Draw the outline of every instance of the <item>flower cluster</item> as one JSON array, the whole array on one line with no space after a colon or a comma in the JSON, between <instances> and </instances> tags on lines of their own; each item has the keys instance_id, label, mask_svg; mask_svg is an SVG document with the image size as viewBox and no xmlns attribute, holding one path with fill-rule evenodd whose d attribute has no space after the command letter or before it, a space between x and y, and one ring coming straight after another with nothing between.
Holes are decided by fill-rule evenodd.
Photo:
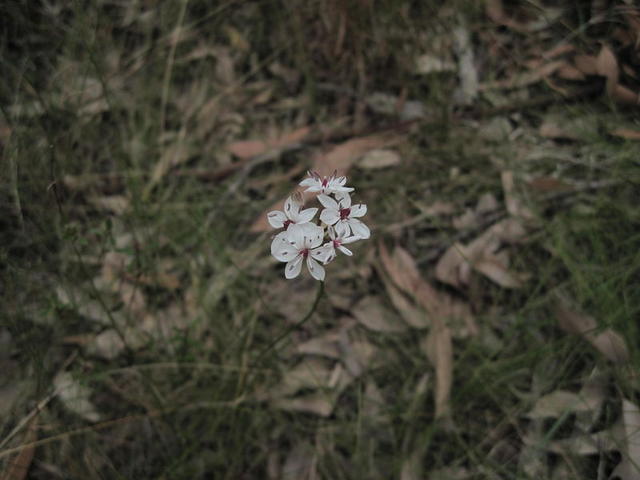
<instances>
[{"instance_id":1,"label":"flower cluster","mask_svg":"<svg viewBox=\"0 0 640 480\"><path fill-rule=\"evenodd\" d=\"M319 216L320 224L312 222L319 208L302 209L304 201L302 194L291 196L284 202L284 211L273 211L268 213L267 218L271 227L284 230L277 234L271 243L271 253L278 261L285 262L285 278L292 279L299 275L305 260L310 274L317 280L323 281L325 277L324 265L330 263L336 256L336 250L350 256L352 252L345 246L358 240L370 238L370 229L358 219L366 214L368 208L363 204L352 204L350 193L355 189L346 186L346 176L337 177L336 173L328 177L321 177L317 172L309 172L309 177L300 182L300 186L307 187L305 192L318 193L317 199L324 208ZM326 243L324 234L328 235Z\"/></svg>"}]
</instances>

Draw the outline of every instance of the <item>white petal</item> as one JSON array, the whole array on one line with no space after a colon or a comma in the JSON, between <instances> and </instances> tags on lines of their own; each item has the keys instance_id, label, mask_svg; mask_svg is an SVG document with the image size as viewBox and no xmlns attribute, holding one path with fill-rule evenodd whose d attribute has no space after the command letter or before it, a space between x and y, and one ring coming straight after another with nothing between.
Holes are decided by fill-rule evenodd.
<instances>
[{"instance_id":1,"label":"white petal","mask_svg":"<svg viewBox=\"0 0 640 480\"><path fill-rule=\"evenodd\" d=\"M305 248L314 248L321 244L324 237L324 229L321 227L312 223L304 223L299 225L303 229L304 235L306 239L305 244Z\"/></svg>"},{"instance_id":2,"label":"white petal","mask_svg":"<svg viewBox=\"0 0 640 480\"><path fill-rule=\"evenodd\" d=\"M295 259L287 263L285 267L285 277L288 279L292 279L296 277L300 274L302 266L303 260L302 255L298 255Z\"/></svg>"},{"instance_id":3,"label":"white petal","mask_svg":"<svg viewBox=\"0 0 640 480\"><path fill-rule=\"evenodd\" d=\"M337 193L336 194L336 198L340 204L340 208L349 208L351 205L351 198L348 192L339 192Z\"/></svg>"},{"instance_id":4,"label":"white petal","mask_svg":"<svg viewBox=\"0 0 640 480\"><path fill-rule=\"evenodd\" d=\"M310 177L307 177L298 184L301 186L306 186L310 187L318 184L319 183L318 180L315 179Z\"/></svg>"},{"instance_id":5,"label":"white petal","mask_svg":"<svg viewBox=\"0 0 640 480\"><path fill-rule=\"evenodd\" d=\"M355 188L339 186L335 186L330 189L330 192L338 193L339 192L352 192L354 189Z\"/></svg>"},{"instance_id":6,"label":"white petal","mask_svg":"<svg viewBox=\"0 0 640 480\"><path fill-rule=\"evenodd\" d=\"M286 243L290 245L291 244L289 238L287 231L283 231L278 234L274 237L272 242L271 245L271 252L275 257L274 252L281 247L278 246L282 243Z\"/></svg>"},{"instance_id":7,"label":"white petal","mask_svg":"<svg viewBox=\"0 0 640 480\"><path fill-rule=\"evenodd\" d=\"M271 254L279 261L284 262L288 262L295 258L299 251L285 238L276 239L272 242L271 249Z\"/></svg>"},{"instance_id":8,"label":"white petal","mask_svg":"<svg viewBox=\"0 0 640 480\"><path fill-rule=\"evenodd\" d=\"M323 267L310 256L307 256L307 266L311 275L316 279L320 281L323 281L325 277L325 271Z\"/></svg>"},{"instance_id":9,"label":"white petal","mask_svg":"<svg viewBox=\"0 0 640 480\"><path fill-rule=\"evenodd\" d=\"M358 204L351 207L351 211L349 216L352 218L356 218L364 216L367 212L367 206L364 204Z\"/></svg>"},{"instance_id":10,"label":"white petal","mask_svg":"<svg viewBox=\"0 0 640 480\"><path fill-rule=\"evenodd\" d=\"M341 239L342 239L350 233L350 229L348 225L344 222L339 222L334 225L334 227L336 234L336 238Z\"/></svg>"},{"instance_id":11,"label":"white petal","mask_svg":"<svg viewBox=\"0 0 640 480\"><path fill-rule=\"evenodd\" d=\"M340 215L338 210L331 209L327 208L322 211L320 215L320 220L324 222L324 223L328 225L332 225L336 223L340 219Z\"/></svg>"},{"instance_id":12,"label":"white petal","mask_svg":"<svg viewBox=\"0 0 640 480\"><path fill-rule=\"evenodd\" d=\"M283 211L272 211L267 214L269 224L274 228L281 228L284 226L284 222L287 218Z\"/></svg>"},{"instance_id":13,"label":"white petal","mask_svg":"<svg viewBox=\"0 0 640 480\"><path fill-rule=\"evenodd\" d=\"M352 243L361 239L362 238L357 235L353 235L348 237L343 237L340 241L341 244L348 244Z\"/></svg>"},{"instance_id":14,"label":"white petal","mask_svg":"<svg viewBox=\"0 0 640 480\"><path fill-rule=\"evenodd\" d=\"M284 206L284 212L287 217L295 222L300 209L300 204L297 202L291 196L286 199Z\"/></svg>"},{"instance_id":15,"label":"white petal","mask_svg":"<svg viewBox=\"0 0 640 480\"><path fill-rule=\"evenodd\" d=\"M318 208L310 208L300 211L300 212L295 220L296 223L306 223L311 221L315 215L318 210Z\"/></svg>"},{"instance_id":16,"label":"white petal","mask_svg":"<svg viewBox=\"0 0 640 480\"><path fill-rule=\"evenodd\" d=\"M340 207L336 201L330 197L326 195L320 194L317 198L320 203L326 208L335 210L339 210Z\"/></svg>"},{"instance_id":17,"label":"white petal","mask_svg":"<svg viewBox=\"0 0 640 480\"><path fill-rule=\"evenodd\" d=\"M341 252L349 256L352 256L353 254L350 250L345 247L341 245L337 247Z\"/></svg>"},{"instance_id":18,"label":"white petal","mask_svg":"<svg viewBox=\"0 0 640 480\"><path fill-rule=\"evenodd\" d=\"M339 237L338 236L333 226L329 226L328 228L328 232L329 238L332 240L334 240Z\"/></svg>"},{"instance_id":19,"label":"white petal","mask_svg":"<svg viewBox=\"0 0 640 480\"><path fill-rule=\"evenodd\" d=\"M289 241L299 250L304 248L304 242L305 230L304 225L310 225L308 224L292 224L287 228L288 237Z\"/></svg>"},{"instance_id":20,"label":"white petal","mask_svg":"<svg viewBox=\"0 0 640 480\"><path fill-rule=\"evenodd\" d=\"M365 224L358 220L349 218L348 222L350 226L353 233L363 239L368 239L370 236L370 230Z\"/></svg>"},{"instance_id":21,"label":"white petal","mask_svg":"<svg viewBox=\"0 0 640 480\"><path fill-rule=\"evenodd\" d=\"M327 259L330 258L335 257L335 250L333 247L333 242L328 242L321 246L313 249L310 253L313 258L324 263L327 263Z\"/></svg>"}]
</instances>

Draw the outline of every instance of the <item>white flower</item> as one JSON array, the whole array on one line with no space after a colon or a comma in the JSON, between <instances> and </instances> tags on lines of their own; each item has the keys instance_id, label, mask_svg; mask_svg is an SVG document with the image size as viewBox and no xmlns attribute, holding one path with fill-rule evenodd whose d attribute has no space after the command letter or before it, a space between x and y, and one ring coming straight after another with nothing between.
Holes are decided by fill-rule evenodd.
<instances>
[{"instance_id":1,"label":"white flower","mask_svg":"<svg viewBox=\"0 0 640 480\"><path fill-rule=\"evenodd\" d=\"M324 244L320 249L322 252L322 258L324 265L330 262L336 257L336 248L346 255L351 256L354 254L347 248L343 246L352 243L360 239L360 237L356 235L349 236L349 229L341 223L337 223L335 228L333 227L328 227L328 233L330 238L329 242Z\"/></svg>"},{"instance_id":2,"label":"white flower","mask_svg":"<svg viewBox=\"0 0 640 480\"><path fill-rule=\"evenodd\" d=\"M367 211L367 207L363 204L351 205L351 199L349 194L345 192L335 194L337 201L326 195L319 195L318 199L325 208L320 214L320 218L325 224L330 225L342 224L349 230L362 239L366 239L370 237L370 231L368 227L357 218L365 215Z\"/></svg>"},{"instance_id":3,"label":"white flower","mask_svg":"<svg viewBox=\"0 0 640 480\"><path fill-rule=\"evenodd\" d=\"M287 229L291 224L302 224L310 222L317 212L318 208L311 208L300 211L302 204L301 198L295 198L291 196L287 198L284 204L284 211L272 211L267 214L269 224L274 228L283 228Z\"/></svg>"},{"instance_id":4,"label":"white flower","mask_svg":"<svg viewBox=\"0 0 640 480\"><path fill-rule=\"evenodd\" d=\"M309 178L305 179L298 185L308 187L305 191L312 192L319 192L322 194L345 192L350 192L354 190L353 188L344 186L346 182L346 176L337 177L337 171L329 177L322 177L315 171L308 172Z\"/></svg>"},{"instance_id":5,"label":"white flower","mask_svg":"<svg viewBox=\"0 0 640 480\"><path fill-rule=\"evenodd\" d=\"M318 280L323 281L325 277L325 270L315 259L322 261L323 257L320 246L324 237L324 230L319 226L309 223L302 224L293 224L287 230L280 233L274 238L271 247L271 254L278 260L282 262L287 262L285 269L285 278L290 279L297 277L301 272L303 260L306 260L308 270L313 277Z\"/></svg>"}]
</instances>

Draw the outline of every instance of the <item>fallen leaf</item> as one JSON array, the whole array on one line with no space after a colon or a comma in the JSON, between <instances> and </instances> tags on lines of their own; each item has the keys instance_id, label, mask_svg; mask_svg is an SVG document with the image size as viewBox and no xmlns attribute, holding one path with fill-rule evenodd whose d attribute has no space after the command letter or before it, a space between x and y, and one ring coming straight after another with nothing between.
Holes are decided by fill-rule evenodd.
<instances>
[{"instance_id":1,"label":"fallen leaf","mask_svg":"<svg viewBox=\"0 0 640 480\"><path fill-rule=\"evenodd\" d=\"M628 140L632 140L636 141L640 140L640 131L626 128L619 128L610 132L611 135Z\"/></svg>"},{"instance_id":2,"label":"fallen leaf","mask_svg":"<svg viewBox=\"0 0 640 480\"><path fill-rule=\"evenodd\" d=\"M585 75L595 75L598 73L597 60L595 56L582 54L580 55L576 55L573 60L575 65L577 69Z\"/></svg>"},{"instance_id":3,"label":"fallen leaf","mask_svg":"<svg viewBox=\"0 0 640 480\"><path fill-rule=\"evenodd\" d=\"M128 210L130 203L128 197L121 195L112 195L110 196L92 196L87 198L88 202L98 209L110 212L120 216Z\"/></svg>"},{"instance_id":4,"label":"fallen leaf","mask_svg":"<svg viewBox=\"0 0 640 480\"><path fill-rule=\"evenodd\" d=\"M531 411L526 414L527 417L535 419L546 418L557 418L568 412L584 412L592 410L592 406L583 398L579 394L562 390L556 390L538 399Z\"/></svg>"},{"instance_id":5,"label":"fallen leaf","mask_svg":"<svg viewBox=\"0 0 640 480\"><path fill-rule=\"evenodd\" d=\"M90 422L95 422L99 421L101 417L94 405L90 402L90 397L92 393L91 389L81 384L73 378L72 374L68 372L61 372L55 377L53 382L56 390L57 397L66 409Z\"/></svg>"},{"instance_id":6,"label":"fallen leaf","mask_svg":"<svg viewBox=\"0 0 640 480\"><path fill-rule=\"evenodd\" d=\"M450 407L449 400L453 379L453 349L451 335L449 328L444 325L432 328L428 335L424 339L422 346L430 361L434 365L436 377L435 396L435 417L440 418L448 414Z\"/></svg>"},{"instance_id":7,"label":"fallen leaf","mask_svg":"<svg viewBox=\"0 0 640 480\"><path fill-rule=\"evenodd\" d=\"M383 280L387 293L392 303L405 322L410 326L418 329L427 328L430 326L430 322L425 312L418 308L401 293L385 276L381 270L380 272L380 276Z\"/></svg>"},{"instance_id":8,"label":"fallen leaf","mask_svg":"<svg viewBox=\"0 0 640 480\"><path fill-rule=\"evenodd\" d=\"M576 67L570 64L566 64L559 68L557 72L557 76L561 78L566 80L579 81L583 81L586 79L586 75L582 71Z\"/></svg>"},{"instance_id":9,"label":"fallen leaf","mask_svg":"<svg viewBox=\"0 0 640 480\"><path fill-rule=\"evenodd\" d=\"M515 188L513 172L507 170L501 172L501 177L507 211L515 217L530 220L536 217L529 208L524 206L520 200L515 195Z\"/></svg>"},{"instance_id":10,"label":"fallen leaf","mask_svg":"<svg viewBox=\"0 0 640 480\"><path fill-rule=\"evenodd\" d=\"M549 62L533 70L518 74L513 77L501 80L489 81L480 84L479 89L480 91L484 91L498 89L516 89L525 87L529 85L534 84L548 77L561 68L567 63L563 60L558 60Z\"/></svg>"},{"instance_id":11,"label":"fallen leaf","mask_svg":"<svg viewBox=\"0 0 640 480\"><path fill-rule=\"evenodd\" d=\"M366 296L352 308L352 315L362 324L371 330L378 332L393 333L403 332L407 330L407 326L401 322L399 318L382 304L379 299L373 296Z\"/></svg>"},{"instance_id":12,"label":"fallen leaf","mask_svg":"<svg viewBox=\"0 0 640 480\"><path fill-rule=\"evenodd\" d=\"M358 166L363 169L380 169L398 165L400 162L400 157L398 153L392 150L380 149L373 150L364 155L358 163Z\"/></svg>"},{"instance_id":13,"label":"fallen leaf","mask_svg":"<svg viewBox=\"0 0 640 480\"><path fill-rule=\"evenodd\" d=\"M284 410L301 412L314 414L323 417L327 417L331 415L336 401L330 393L320 392L315 392L309 394L293 398L281 398L276 400L272 403L274 407Z\"/></svg>"},{"instance_id":14,"label":"fallen leaf","mask_svg":"<svg viewBox=\"0 0 640 480\"><path fill-rule=\"evenodd\" d=\"M469 105L477 98L479 86L478 73L475 64L474 53L469 31L464 25L454 27L453 36L455 43L455 48L458 60L458 74L460 81L460 85L454 96L460 105Z\"/></svg>"},{"instance_id":15,"label":"fallen leaf","mask_svg":"<svg viewBox=\"0 0 640 480\"><path fill-rule=\"evenodd\" d=\"M323 175L331 175L334 171L338 171L340 175L345 175L354 163L358 159L372 150L390 146L399 143L404 137L391 133L385 134L378 134L350 139L343 143L334 147L325 154L319 154L315 156L313 163L313 169Z\"/></svg>"},{"instance_id":16,"label":"fallen leaf","mask_svg":"<svg viewBox=\"0 0 640 480\"><path fill-rule=\"evenodd\" d=\"M613 479L618 477L624 480L640 480L640 410L637 405L623 398L622 405L622 422L624 427L621 442L622 446L621 450L622 456L622 460L610 475L609 479Z\"/></svg>"},{"instance_id":17,"label":"fallen leaf","mask_svg":"<svg viewBox=\"0 0 640 480\"><path fill-rule=\"evenodd\" d=\"M27 478L34 456L37 445L32 444L37 441L38 435L36 422L37 414L28 422L27 430L23 438L22 445L27 445L26 447L22 448L15 458L9 460L7 467L1 476L2 480L22 480Z\"/></svg>"},{"instance_id":18,"label":"fallen leaf","mask_svg":"<svg viewBox=\"0 0 640 480\"><path fill-rule=\"evenodd\" d=\"M597 333L598 326L596 321L593 317L586 315L577 313L569 309L560 302L557 305L555 311L560 327L568 333L579 335L589 342L610 361L621 364L627 362L629 358L629 353L624 339L616 332L609 328Z\"/></svg>"},{"instance_id":19,"label":"fallen leaf","mask_svg":"<svg viewBox=\"0 0 640 480\"><path fill-rule=\"evenodd\" d=\"M521 276L509 271L503 263L499 261L492 255L486 255L478 261L472 264L473 268L480 273L481 273L494 282L504 288L520 288L524 285Z\"/></svg>"},{"instance_id":20,"label":"fallen leaf","mask_svg":"<svg viewBox=\"0 0 640 480\"><path fill-rule=\"evenodd\" d=\"M561 180L554 177L548 176L541 177L537 177L532 179L527 182L528 186L533 190L545 193L552 192L560 192L569 191L573 189L572 185L566 183Z\"/></svg>"},{"instance_id":21,"label":"fallen leaf","mask_svg":"<svg viewBox=\"0 0 640 480\"><path fill-rule=\"evenodd\" d=\"M606 77L606 90L608 95L612 96L619 80L619 70L618 63L610 47L606 45L603 45L596 59L596 68L597 74Z\"/></svg>"},{"instance_id":22,"label":"fallen leaf","mask_svg":"<svg viewBox=\"0 0 640 480\"><path fill-rule=\"evenodd\" d=\"M613 90L612 95L611 93L612 98L620 103L625 104L636 106L640 105L640 95L637 93L622 85L617 84Z\"/></svg>"},{"instance_id":23,"label":"fallen leaf","mask_svg":"<svg viewBox=\"0 0 640 480\"><path fill-rule=\"evenodd\" d=\"M233 142L225 147L227 151L242 159L249 159L265 153L270 150L275 150L283 148L293 144L300 143L311 131L310 127L306 126L284 134L279 137L267 140L246 140Z\"/></svg>"},{"instance_id":24,"label":"fallen leaf","mask_svg":"<svg viewBox=\"0 0 640 480\"><path fill-rule=\"evenodd\" d=\"M430 54L423 54L416 59L415 68L415 72L420 75L427 75L433 73L452 72L456 71L456 66L450 58L443 58Z\"/></svg>"}]
</instances>

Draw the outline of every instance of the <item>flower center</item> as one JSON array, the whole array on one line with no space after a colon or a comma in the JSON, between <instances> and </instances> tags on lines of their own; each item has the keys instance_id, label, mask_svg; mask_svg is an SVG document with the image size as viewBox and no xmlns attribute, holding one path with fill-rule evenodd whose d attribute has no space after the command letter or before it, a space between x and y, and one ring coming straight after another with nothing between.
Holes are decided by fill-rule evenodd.
<instances>
[{"instance_id":1,"label":"flower center","mask_svg":"<svg viewBox=\"0 0 640 480\"><path fill-rule=\"evenodd\" d=\"M335 239L334 241L333 239L333 244L334 248L336 248L340 247L341 243L339 240Z\"/></svg>"},{"instance_id":2,"label":"flower center","mask_svg":"<svg viewBox=\"0 0 640 480\"><path fill-rule=\"evenodd\" d=\"M283 225L284 229L287 229L289 225L293 224L294 222L288 219L286 220L285 221Z\"/></svg>"},{"instance_id":3,"label":"flower center","mask_svg":"<svg viewBox=\"0 0 640 480\"><path fill-rule=\"evenodd\" d=\"M327 187L328 183L328 181L327 177L324 177L323 181L322 179L322 186L323 188Z\"/></svg>"},{"instance_id":4,"label":"flower center","mask_svg":"<svg viewBox=\"0 0 640 480\"><path fill-rule=\"evenodd\" d=\"M351 212L351 209L349 208L343 208L345 209L340 209L340 219L343 220L344 220L348 218Z\"/></svg>"},{"instance_id":5,"label":"flower center","mask_svg":"<svg viewBox=\"0 0 640 480\"><path fill-rule=\"evenodd\" d=\"M305 248L300 251L300 252L303 257L303 259L306 259L308 257L309 253L309 249Z\"/></svg>"}]
</instances>

